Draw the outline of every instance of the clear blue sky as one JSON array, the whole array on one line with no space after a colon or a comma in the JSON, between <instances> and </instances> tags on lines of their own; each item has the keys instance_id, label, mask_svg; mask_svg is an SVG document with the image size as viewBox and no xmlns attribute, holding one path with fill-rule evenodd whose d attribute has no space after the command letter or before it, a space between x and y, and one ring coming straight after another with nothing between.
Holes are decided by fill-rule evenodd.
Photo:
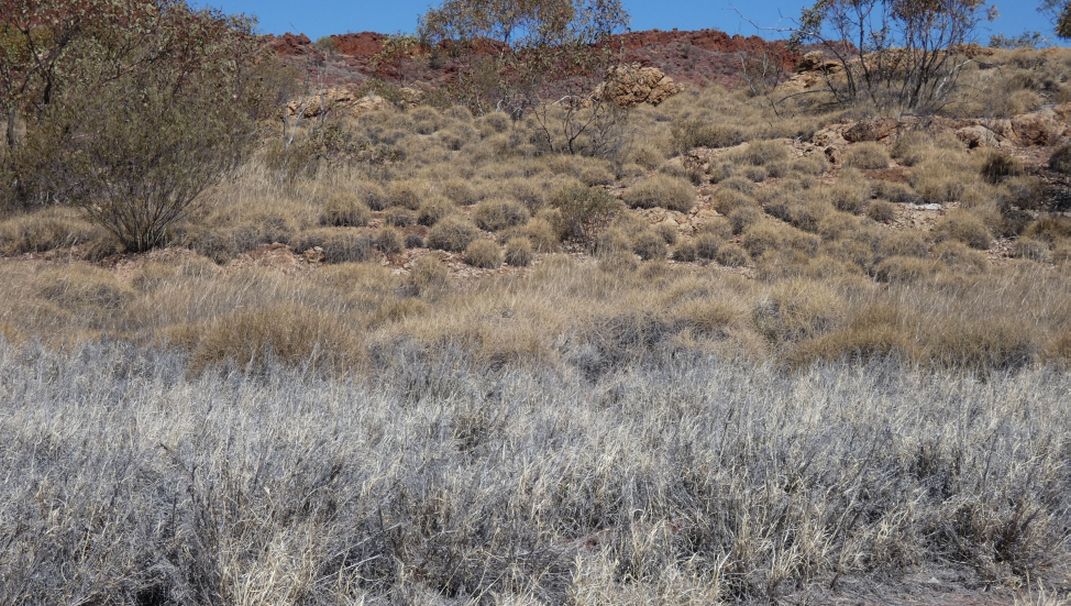
<instances>
[{"instance_id":1,"label":"clear blue sky","mask_svg":"<svg viewBox=\"0 0 1071 606\"><path fill-rule=\"evenodd\" d=\"M430 0L291 0L195 0L195 5L220 7L228 12L240 12L258 16L262 33L303 32L313 39L327 34L366 31L389 33L405 33L414 31L418 16L430 6L438 3ZM757 32L748 20L766 27L787 26L803 5L813 3L800 0L623 0L632 17L632 30L713 28L733 33L753 34ZM1047 36L1051 35L1051 24L1036 11L1040 0L996 0L996 5L1001 15L996 22L984 24L980 42L986 42L992 32L1013 35L1028 31L1039 31ZM737 10L748 18L743 20Z\"/></svg>"}]
</instances>

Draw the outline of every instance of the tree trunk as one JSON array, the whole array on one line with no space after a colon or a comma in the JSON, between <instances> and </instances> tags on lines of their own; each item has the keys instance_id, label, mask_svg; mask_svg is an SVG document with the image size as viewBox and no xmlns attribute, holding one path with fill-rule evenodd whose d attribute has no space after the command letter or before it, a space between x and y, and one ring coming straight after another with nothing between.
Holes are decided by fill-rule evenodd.
<instances>
[{"instance_id":1,"label":"tree trunk","mask_svg":"<svg viewBox=\"0 0 1071 606\"><path fill-rule=\"evenodd\" d=\"M11 108L8 113L6 123L6 141L9 149L14 149L19 143L18 139L17 124L18 118L17 109Z\"/></svg>"}]
</instances>

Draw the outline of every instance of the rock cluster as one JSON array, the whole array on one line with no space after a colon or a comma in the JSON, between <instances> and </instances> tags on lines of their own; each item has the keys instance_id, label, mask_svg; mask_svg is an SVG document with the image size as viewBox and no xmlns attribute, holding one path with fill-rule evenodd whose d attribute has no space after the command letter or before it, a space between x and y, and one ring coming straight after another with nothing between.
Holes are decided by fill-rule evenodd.
<instances>
[{"instance_id":1,"label":"rock cluster","mask_svg":"<svg viewBox=\"0 0 1071 606\"><path fill-rule=\"evenodd\" d=\"M645 67L638 64L626 64L611 68L605 82L599 85L592 98L607 100L620 107L627 108L645 104L656 106L673 96L681 92L682 88L661 70L655 67Z\"/></svg>"}]
</instances>

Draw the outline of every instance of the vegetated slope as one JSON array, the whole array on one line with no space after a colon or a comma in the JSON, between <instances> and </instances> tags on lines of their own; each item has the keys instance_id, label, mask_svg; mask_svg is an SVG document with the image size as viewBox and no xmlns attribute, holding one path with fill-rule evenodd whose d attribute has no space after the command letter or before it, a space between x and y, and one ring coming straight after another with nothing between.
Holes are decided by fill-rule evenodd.
<instances>
[{"instance_id":1,"label":"vegetated slope","mask_svg":"<svg viewBox=\"0 0 1071 606\"><path fill-rule=\"evenodd\" d=\"M409 40L372 32L363 32L329 36L321 48L301 33L267 37L268 45L294 65L307 70L324 85L360 83L370 78L406 85L422 83L430 86L454 73L472 59L443 56L435 67L430 60L431 51ZM741 82L741 59L744 54L767 55L789 72L800 58L781 41L769 41L757 36L745 37L707 29L695 31L641 31L614 36L609 43L622 51L622 62L635 62L660 68L676 80L695 85L719 84L733 86ZM477 55L502 51L503 44L486 39L471 49Z\"/></svg>"},{"instance_id":2,"label":"vegetated slope","mask_svg":"<svg viewBox=\"0 0 1071 606\"><path fill-rule=\"evenodd\" d=\"M474 369L446 352L437 359L398 355L368 380L333 380L272 363L259 375L213 371L192 379L181 356L127 346L94 345L60 353L34 348L18 352L0 344L0 467L16 471L0 487L0 603L283 604L535 604L708 606L727 603L920 604L1058 604L1030 594L1042 571L1061 571L1071 557L1066 539L1071 499L1067 462L1070 375L1035 371L985 380L919 373L894 364L833 365L790 376L768 366L668 356L651 365L624 364L600 381L529 365Z\"/></svg>"}]
</instances>

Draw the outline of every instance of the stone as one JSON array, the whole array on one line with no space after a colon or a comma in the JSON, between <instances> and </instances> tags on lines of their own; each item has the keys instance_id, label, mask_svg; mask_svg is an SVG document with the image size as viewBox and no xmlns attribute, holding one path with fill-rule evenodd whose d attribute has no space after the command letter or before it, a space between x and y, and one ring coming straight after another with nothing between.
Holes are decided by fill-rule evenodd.
<instances>
[{"instance_id":1,"label":"stone","mask_svg":"<svg viewBox=\"0 0 1071 606\"><path fill-rule=\"evenodd\" d=\"M681 92L682 88L661 70L655 67L644 67L639 64L629 64L612 67L605 81L597 87L592 96L595 100L607 100L622 108L629 108L644 104L656 106L673 96Z\"/></svg>"}]
</instances>

